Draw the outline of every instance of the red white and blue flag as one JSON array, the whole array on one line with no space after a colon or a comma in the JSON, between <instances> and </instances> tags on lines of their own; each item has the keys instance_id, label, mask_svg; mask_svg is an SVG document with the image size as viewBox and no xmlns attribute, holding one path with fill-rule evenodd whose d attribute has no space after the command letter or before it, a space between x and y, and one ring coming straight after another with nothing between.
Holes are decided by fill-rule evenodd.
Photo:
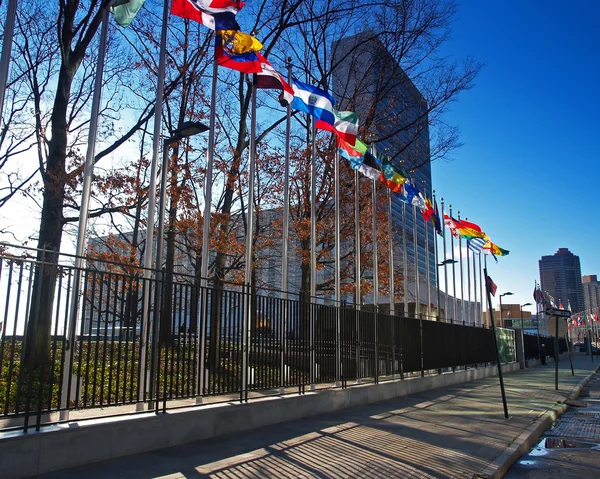
<instances>
[{"instance_id":1,"label":"red white and blue flag","mask_svg":"<svg viewBox=\"0 0 600 479\"><path fill-rule=\"evenodd\" d=\"M235 18L238 11L244 6L243 2L228 0L173 0L171 10L172 14L183 18L196 21L213 30L240 30L240 27Z\"/></svg>"}]
</instances>

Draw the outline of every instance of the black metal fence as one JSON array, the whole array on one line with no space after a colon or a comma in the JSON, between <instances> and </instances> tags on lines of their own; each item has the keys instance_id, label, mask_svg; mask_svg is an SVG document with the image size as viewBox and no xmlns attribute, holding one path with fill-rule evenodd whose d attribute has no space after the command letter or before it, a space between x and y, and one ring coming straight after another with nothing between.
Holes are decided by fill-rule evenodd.
<instances>
[{"instance_id":1,"label":"black metal fence","mask_svg":"<svg viewBox=\"0 0 600 479\"><path fill-rule=\"evenodd\" d=\"M247 400L250 393L275 394L303 390L307 386L336 383L343 387L356 382L386 380L411 374L438 373L441 369L496 362L491 329L414 318L394 317L351 306L301 302L297 296L270 291L246 291L238 285L216 285L179 273L167 284L164 273L151 274L136 266L100 261L87 261L85 268L75 269L71 258L55 257L49 262L3 254L0 258L0 429L29 427L66 420L66 412L88 410L86 417L100 416L112 407L117 415L122 409L117 406L137 404L138 409L159 411L192 403L188 399L215 396ZM40 292L41 283L51 290L50 296Z\"/></svg>"}]
</instances>

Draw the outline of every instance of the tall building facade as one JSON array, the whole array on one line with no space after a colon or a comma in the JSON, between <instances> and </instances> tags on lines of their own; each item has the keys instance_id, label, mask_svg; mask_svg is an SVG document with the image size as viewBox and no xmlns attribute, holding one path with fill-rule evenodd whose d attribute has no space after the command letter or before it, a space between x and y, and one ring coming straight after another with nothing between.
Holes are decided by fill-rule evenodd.
<instances>
[{"instance_id":1,"label":"tall building facade","mask_svg":"<svg viewBox=\"0 0 600 479\"><path fill-rule=\"evenodd\" d=\"M584 298L584 304L586 310L593 310L595 314L600 307L600 284L597 279L597 275L584 275L582 278L582 282Z\"/></svg>"},{"instance_id":2,"label":"tall building facade","mask_svg":"<svg viewBox=\"0 0 600 479\"><path fill-rule=\"evenodd\" d=\"M567 248L559 248L555 254L550 256L543 256L539 261L539 268L541 287L543 291L553 296L558 306L560 300L566 309L568 303L570 303L572 312L582 312L585 306L580 263L579 257L570 252Z\"/></svg>"},{"instance_id":3,"label":"tall building facade","mask_svg":"<svg viewBox=\"0 0 600 479\"><path fill-rule=\"evenodd\" d=\"M332 45L333 66L331 87L339 110L351 110L358 113L361 125L370 133L371 138L361 138L369 143L374 142L377 151L387 154L393 164L409 173L419 190L430 198L432 194L428 108L426 100L395 59L372 32L366 31L353 36L343 38ZM394 254L395 270L401 275L406 260L409 284L407 294L410 302L415 302L418 288L421 306L436 302L435 287L436 283L435 232L430 222L425 222L419 211L402 202L399 195L392 193L392 220L398 233L394 239ZM433 292L433 298L426 297L430 287Z\"/></svg>"}]
</instances>

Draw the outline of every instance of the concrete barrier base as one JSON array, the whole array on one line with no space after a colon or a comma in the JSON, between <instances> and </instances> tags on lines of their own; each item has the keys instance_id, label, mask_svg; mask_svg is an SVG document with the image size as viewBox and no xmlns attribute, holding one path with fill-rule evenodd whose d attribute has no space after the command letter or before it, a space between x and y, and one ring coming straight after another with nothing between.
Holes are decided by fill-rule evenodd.
<instances>
[{"instance_id":1,"label":"concrete barrier base","mask_svg":"<svg viewBox=\"0 0 600 479\"><path fill-rule=\"evenodd\" d=\"M346 388L321 389L304 394L259 398L246 403L208 404L202 406L168 411L158 415L151 413L106 419L91 420L44 428L39 432L5 434L0 440L0 454L1 474L3 478L24 478L47 472L78 466L133 454L155 450L232 433L253 429L278 423L417 393L421 391L452 385L497 375L496 365L421 377L393 380L376 384L359 384ZM519 362L503 365L503 371L511 372L519 369Z\"/></svg>"}]
</instances>

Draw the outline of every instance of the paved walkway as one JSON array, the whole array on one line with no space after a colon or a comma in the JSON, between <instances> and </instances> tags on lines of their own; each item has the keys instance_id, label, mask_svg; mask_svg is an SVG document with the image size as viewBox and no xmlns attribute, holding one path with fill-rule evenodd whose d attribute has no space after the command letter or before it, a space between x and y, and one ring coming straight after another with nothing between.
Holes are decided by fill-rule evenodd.
<instances>
[{"instance_id":1,"label":"paved walkway","mask_svg":"<svg viewBox=\"0 0 600 479\"><path fill-rule=\"evenodd\" d=\"M575 376L571 375L568 358L561 359L559 373L559 391L554 391L554 362L504 375L510 418L504 418L498 378L490 378L424 392L406 397L285 423L240 434L227 436L40 476L47 479L54 478L205 478L233 479L248 478L393 478L422 477L449 478L500 477L519 456L527 451L555 417L566 409L562 402L576 394L598 366L598 357L593 364L588 356L574 356Z\"/></svg>"}]
</instances>

